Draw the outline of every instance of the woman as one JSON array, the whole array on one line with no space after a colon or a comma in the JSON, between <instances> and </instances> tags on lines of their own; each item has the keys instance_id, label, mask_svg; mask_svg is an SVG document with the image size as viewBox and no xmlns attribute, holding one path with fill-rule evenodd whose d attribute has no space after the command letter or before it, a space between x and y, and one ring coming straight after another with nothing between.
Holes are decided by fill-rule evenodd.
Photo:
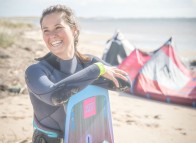
<instances>
[{"instance_id":1,"label":"woman","mask_svg":"<svg viewBox=\"0 0 196 143\"><path fill-rule=\"evenodd\" d=\"M112 90L121 90L128 89L129 87L126 76L127 74L123 71L119 69L105 65L100 59L90 55L83 55L77 51L77 47L79 32L78 26L75 18L73 13L71 9L65 6L61 5L56 5L48 8L43 11L40 23L44 41L47 47L50 51L47 55L42 58L40 58L38 62L28 67L25 74L26 83L28 87L31 101L33 106L34 114L34 126L35 128L33 138L33 143L60 143L62 140L64 132L65 112L62 104L68 100L70 96L78 92L83 89L90 84L93 84L98 86L105 87Z\"/></svg>"}]
</instances>

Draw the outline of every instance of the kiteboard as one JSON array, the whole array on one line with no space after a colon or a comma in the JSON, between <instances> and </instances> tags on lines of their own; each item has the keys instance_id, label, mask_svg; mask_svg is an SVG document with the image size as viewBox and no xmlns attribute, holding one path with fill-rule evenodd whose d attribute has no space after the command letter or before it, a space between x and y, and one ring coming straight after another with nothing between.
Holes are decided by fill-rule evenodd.
<instances>
[{"instance_id":1,"label":"kiteboard","mask_svg":"<svg viewBox=\"0 0 196 143\"><path fill-rule=\"evenodd\" d=\"M110 107L108 92L109 91L103 88L91 85L90 85L78 93L70 97L66 107L65 106L66 113L65 130L64 139L64 143L114 143L113 134L112 121Z\"/></svg>"}]
</instances>

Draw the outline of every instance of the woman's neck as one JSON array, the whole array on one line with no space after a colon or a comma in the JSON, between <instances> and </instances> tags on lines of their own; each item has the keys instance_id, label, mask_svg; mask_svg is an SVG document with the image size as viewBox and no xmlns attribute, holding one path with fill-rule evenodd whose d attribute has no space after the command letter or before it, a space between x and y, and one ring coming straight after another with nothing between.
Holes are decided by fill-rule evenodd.
<instances>
[{"instance_id":1,"label":"woman's neck","mask_svg":"<svg viewBox=\"0 0 196 143\"><path fill-rule=\"evenodd\" d=\"M59 55L56 55L59 59L64 60L69 60L73 59L74 55L75 54L63 54Z\"/></svg>"}]
</instances>

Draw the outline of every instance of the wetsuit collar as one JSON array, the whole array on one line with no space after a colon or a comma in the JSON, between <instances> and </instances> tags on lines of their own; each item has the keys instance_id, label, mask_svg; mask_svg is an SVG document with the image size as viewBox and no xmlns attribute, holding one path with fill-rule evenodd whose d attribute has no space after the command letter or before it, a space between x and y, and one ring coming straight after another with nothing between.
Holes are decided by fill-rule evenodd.
<instances>
[{"instance_id":1,"label":"wetsuit collar","mask_svg":"<svg viewBox=\"0 0 196 143\"><path fill-rule=\"evenodd\" d=\"M72 59L68 60L63 60L58 58L57 61L59 62L60 66L60 71L66 74L72 74L76 72L77 65L78 63L77 62L77 58L74 56Z\"/></svg>"}]
</instances>

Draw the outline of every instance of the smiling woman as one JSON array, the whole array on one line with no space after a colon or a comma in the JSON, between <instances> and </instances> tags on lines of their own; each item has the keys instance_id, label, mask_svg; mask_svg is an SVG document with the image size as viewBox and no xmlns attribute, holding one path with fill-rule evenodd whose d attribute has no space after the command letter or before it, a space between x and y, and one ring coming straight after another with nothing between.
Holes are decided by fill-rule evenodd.
<instances>
[{"instance_id":1,"label":"smiling woman","mask_svg":"<svg viewBox=\"0 0 196 143\"><path fill-rule=\"evenodd\" d=\"M74 29L76 28L72 29L70 27L62 18L64 14L60 13L52 13L54 14L47 15L44 17L41 23L41 25L43 33L43 38L49 50L57 56L64 60L67 60L72 59L72 58L74 54L74 37L77 31Z\"/></svg>"},{"instance_id":2,"label":"smiling woman","mask_svg":"<svg viewBox=\"0 0 196 143\"><path fill-rule=\"evenodd\" d=\"M35 128L33 138L33 143L59 143L63 140L64 128L66 114L63 106L72 95L77 93L91 84L103 87L108 89L122 91L130 89L130 85L127 79L127 73L114 67L107 65L100 59L92 55L85 55L78 52L77 47L79 32L78 26L74 15L71 9L62 5L56 5L50 7L43 11L43 13L40 22L44 41L47 47L50 51L47 55L42 58L35 64L29 66L25 72L26 76L25 77L34 112L34 126Z\"/></svg>"}]
</instances>

